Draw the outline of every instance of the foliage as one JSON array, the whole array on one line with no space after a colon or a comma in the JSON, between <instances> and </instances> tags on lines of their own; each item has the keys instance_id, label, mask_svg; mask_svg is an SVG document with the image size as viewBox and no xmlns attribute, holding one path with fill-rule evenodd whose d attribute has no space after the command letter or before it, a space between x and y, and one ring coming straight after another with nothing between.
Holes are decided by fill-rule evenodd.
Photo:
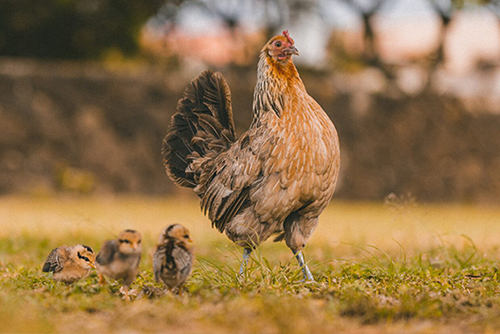
<instances>
[{"instance_id":1,"label":"foliage","mask_svg":"<svg viewBox=\"0 0 500 334\"><path fill-rule=\"evenodd\" d=\"M73 59L98 58L109 52L117 52L127 55L135 53L138 48L138 33L145 22L161 5L155 0L140 1L130 0L45 0L41 1L19 0L2 0L0 4L0 55L44 58Z\"/></svg>"}]
</instances>

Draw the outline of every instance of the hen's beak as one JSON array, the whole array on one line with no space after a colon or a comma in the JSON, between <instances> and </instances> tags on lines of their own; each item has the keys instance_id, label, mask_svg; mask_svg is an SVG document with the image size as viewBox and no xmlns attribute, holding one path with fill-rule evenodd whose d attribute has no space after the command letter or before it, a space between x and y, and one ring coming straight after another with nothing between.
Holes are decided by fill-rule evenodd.
<instances>
[{"instance_id":1,"label":"hen's beak","mask_svg":"<svg viewBox=\"0 0 500 334\"><path fill-rule=\"evenodd\" d=\"M289 47L284 50L286 54L291 55L299 55L299 53L298 49L294 46L293 45Z\"/></svg>"}]
</instances>

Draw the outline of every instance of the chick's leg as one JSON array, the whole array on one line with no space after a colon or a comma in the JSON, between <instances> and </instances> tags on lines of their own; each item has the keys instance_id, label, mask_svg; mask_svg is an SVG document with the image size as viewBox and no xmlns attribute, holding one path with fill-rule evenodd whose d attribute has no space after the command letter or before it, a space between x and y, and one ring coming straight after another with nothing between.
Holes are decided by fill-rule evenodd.
<instances>
[{"instance_id":1,"label":"chick's leg","mask_svg":"<svg viewBox=\"0 0 500 334\"><path fill-rule=\"evenodd\" d=\"M123 280L122 286L127 293L128 296L136 297L138 294L138 290L136 289L130 289L131 286L133 282L137 275L136 273L130 275Z\"/></svg>"},{"instance_id":2,"label":"chick's leg","mask_svg":"<svg viewBox=\"0 0 500 334\"><path fill-rule=\"evenodd\" d=\"M315 281L313 276L306 263L305 263L303 255L301 251L292 250L299 264L299 265L302 269L305 281L310 281L314 282Z\"/></svg>"},{"instance_id":3,"label":"chick's leg","mask_svg":"<svg viewBox=\"0 0 500 334\"><path fill-rule=\"evenodd\" d=\"M128 287L122 286L119 290L119 292L123 294L123 299L127 301L130 301L131 300Z\"/></svg>"},{"instance_id":4,"label":"chick's leg","mask_svg":"<svg viewBox=\"0 0 500 334\"><path fill-rule=\"evenodd\" d=\"M98 284L101 286L104 286L106 284L106 280L104 276L105 275L103 275L100 273L98 273L99 280Z\"/></svg>"},{"instance_id":5,"label":"chick's leg","mask_svg":"<svg viewBox=\"0 0 500 334\"><path fill-rule=\"evenodd\" d=\"M252 249L247 247L245 247L243 253L243 259L240 267L240 271L239 272L240 276L243 275L244 272L246 268Z\"/></svg>"}]
</instances>

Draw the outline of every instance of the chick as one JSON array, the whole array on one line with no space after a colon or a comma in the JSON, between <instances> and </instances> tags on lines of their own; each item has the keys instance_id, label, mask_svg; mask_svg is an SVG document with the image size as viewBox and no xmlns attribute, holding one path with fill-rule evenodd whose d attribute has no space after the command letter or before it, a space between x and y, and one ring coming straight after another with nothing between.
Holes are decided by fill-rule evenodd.
<instances>
[{"instance_id":1,"label":"chick","mask_svg":"<svg viewBox=\"0 0 500 334\"><path fill-rule=\"evenodd\" d=\"M103 285L107 282L104 276L118 280L122 280L122 286L120 290L126 300L130 300L130 293L129 288L139 272L139 264L141 260L142 245L141 244L141 234L134 230L124 230L118 235L118 239L106 241L97 255L96 264L96 268L99 275L99 284Z\"/></svg>"},{"instance_id":2,"label":"chick","mask_svg":"<svg viewBox=\"0 0 500 334\"><path fill-rule=\"evenodd\" d=\"M89 247L84 245L79 244L74 246L68 246L64 245L54 249L51 252L48 256L43 266L42 271L45 272L53 272L53 279L66 283L72 283L82 278L86 277L89 273L91 268L94 268L95 254L93 250Z\"/></svg>"},{"instance_id":3,"label":"chick","mask_svg":"<svg viewBox=\"0 0 500 334\"><path fill-rule=\"evenodd\" d=\"M178 224L173 224L163 230L159 238L159 243L153 257L153 265L155 280L158 282L162 281L171 291L178 289L179 293L182 293L181 288L192 271L194 258L192 246L192 240L190 239L189 230L183 226Z\"/></svg>"}]
</instances>

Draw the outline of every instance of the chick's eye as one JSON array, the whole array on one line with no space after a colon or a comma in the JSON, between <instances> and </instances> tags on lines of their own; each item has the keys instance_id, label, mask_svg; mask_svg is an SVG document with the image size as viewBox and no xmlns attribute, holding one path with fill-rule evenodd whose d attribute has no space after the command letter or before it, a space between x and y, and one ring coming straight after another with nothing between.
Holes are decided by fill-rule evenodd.
<instances>
[{"instance_id":1,"label":"chick's eye","mask_svg":"<svg viewBox=\"0 0 500 334\"><path fill-rule=\"evenodd\" d=\"M276 41L275 44L276 47L281 47L282 45L283 44L279 41Z\"/></svg>"},{"instance_id":2,"label":"chick's eye","mask_svg":"<svg viewBox=\"0 0 500 334\"><path fill-rule=\"evenodd\" d=\"M80 254L82 253L78 252L78 256L79 258L84 260L88 262L90 262L89 258L85 256L84 256Z\"/></svg>"}]
</instances>

